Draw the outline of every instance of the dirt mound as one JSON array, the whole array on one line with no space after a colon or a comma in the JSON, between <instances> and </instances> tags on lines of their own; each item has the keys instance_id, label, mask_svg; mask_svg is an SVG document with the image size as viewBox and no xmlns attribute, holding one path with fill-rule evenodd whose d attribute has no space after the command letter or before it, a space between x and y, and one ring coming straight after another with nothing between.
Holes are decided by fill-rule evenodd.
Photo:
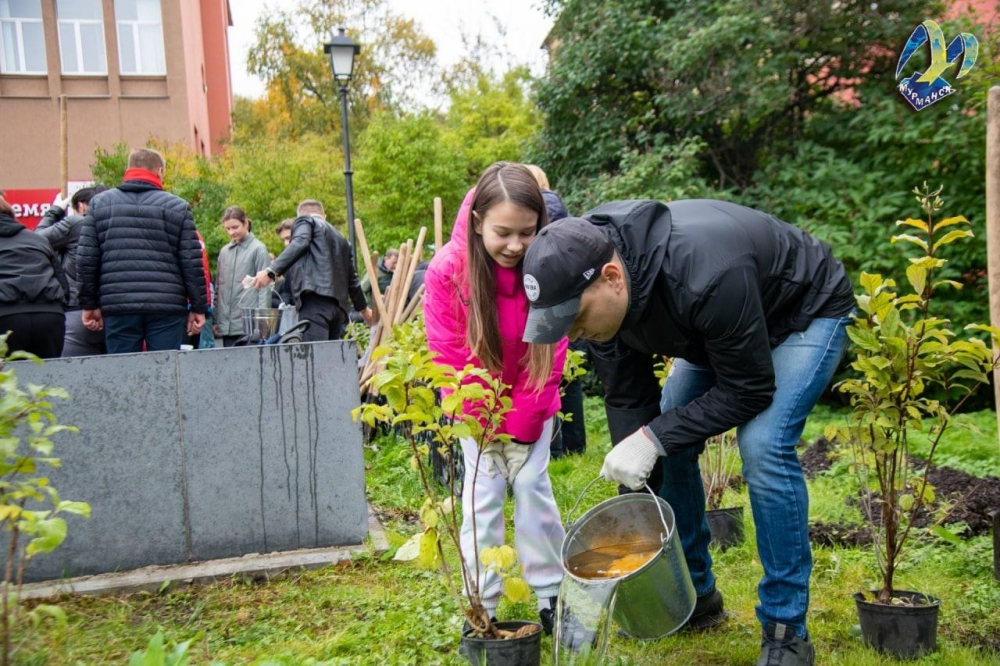
<instances>
[{"instance_id":1,"label":"dirt mound","mask_svg":"<svg viewBox=\"0 0 1000 666\"><path fill-rule=\"evenodd\" d=\"M942 523L947 526L963 522L967 527L960 535L967 538L989 533L993 523L990 513L1000 508L1000 478L993 476L979 478L958 470L946 467L931 468L928 481L935 487L935 504L930 510L922 510L915 518L915 527L928 527L941 519L940 508L947 507ZM872 542L871 528L839 524L814 523L810 525L810 540L817 545L836 546L866 546ZM844 499L848 504L860 506L860 497L853 496Z\"/></svg>"},{"instance_id":2,"label":"dirt mound","mask_svg":"<svg viewBox=\"0 0 1000 666\"><path fill-rule=\"evenodd\" d=\"M832 462L830 456L834 449L834 445L824 437L820 436L810 445L806 445L805 440L800 440L798 447L801 451L799 458L803 471L807 479L813 479L816 475L830 467ZM803 450L804 446L808 447Z\"/></svg>"},{"instance_id":3,"label":"dirt mound","mask_svg":"<svg viewBox=\"0 0 1000 666\"><path fill-rule=\"evenodd\" d=\"M966 538L989 533L993 526L992 512L1000 509L1000 478L993 476L977 477L949 467L932 467L929 476L929 483L936 489L934 506L920 512L915 519L915 527L927 527L941 519L941 508L946 510L942 523L948 525L963 523L968 527L960 534ZM810 539L815 544L833 546L864 546L872 543L871 528L844 524L833 524L815 523L810 526ZM800 461L805 476L810 480L831 467L836 444L821 436L811 444L799 443ZM861 508L861 496L844 497L846 503ZM914 474L921 474L923 462L916 460Z\"/></svg>"}]
</instances>

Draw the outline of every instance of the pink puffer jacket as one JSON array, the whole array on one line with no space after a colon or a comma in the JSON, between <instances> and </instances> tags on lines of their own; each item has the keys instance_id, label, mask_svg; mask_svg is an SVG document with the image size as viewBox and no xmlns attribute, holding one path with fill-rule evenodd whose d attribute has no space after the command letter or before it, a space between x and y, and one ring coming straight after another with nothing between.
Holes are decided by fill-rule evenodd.
<instances>
[{"instance_id":1,"label":"pink puffer jacket","mask_svg":"<svg viewBox=\"0 0 1000 666\"><path fill-rule=\"evenodd\" d=\"M523 286L520 268L504 268L494 262L500 331L503 345L501 381L510 387L506 393L512 400L512 408L501 431L520 441L535 442L541 434L544 422L559 410L561 402L558 390L567 348L566 338L557 344L552 373L540 392L530 388L527 367L523 364L529 345L521 340L525 326L529 305ZM435 254L425 275L424 321L429 347L438 354L437 360L460 370L469 363L482 368L478 359L473 358L466 338L468 290L466 275L467 255L467 220L474 190L470 190L462 204L450 240Z\"/></svg>"}]
</instances>

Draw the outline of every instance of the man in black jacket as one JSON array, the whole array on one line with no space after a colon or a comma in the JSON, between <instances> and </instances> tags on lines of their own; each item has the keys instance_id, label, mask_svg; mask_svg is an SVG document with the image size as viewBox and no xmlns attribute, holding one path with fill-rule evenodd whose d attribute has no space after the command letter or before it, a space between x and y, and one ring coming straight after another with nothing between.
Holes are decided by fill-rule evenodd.
<instances>
[{"instance_id":1,"label":"man in black jacket","mask_svg":"<svg viewBox=\"0 0 1000 666\"><path fill-rule=\"evenodd\" d=\"M69 200L69 206L65 200L52 205L45 213L34 232L48 240L60 258L69 287L65 317L65 335L62 357L101 355L107 352L103 330L88 330L83 324L79 302L76 264L77 250L84 220L90 201L95 195L108 189L104 184L94 187L86 187L76 191Z\"/></svg>"},{"instance_id":2,"label":"man in black jacket","mask_svg":"<svg viewBox=\"0 0 1000 666\"><path fill-rule=\"evenodd\" d=\"M165 163L158 151L136 148L129 156L128 168L120 185L93 197L85 217L77 250L77 274L79 285L79 299L84 325L91 330L104 330L108 353L126 353L163 350L179 349L184 335L199 333L205 322L207 295L201 245L188 202L161 189Z\"/></svg>"},{"instance_id":3,"label":"man in black jacket","mask_svg":"<svg viewBox=\"0 0 1000 666\"><path fill-rule=\"evenodd\" d=\"M337 340L343 337L348 321L347 307L349 300L370 326L372 316L360 285L355 266L351 258L350 245L343 235L326 221L324 209L319 201L309 199L301 202L297 208L297 217L293 223L290 240L284 251L254 277L254 288L266 288L279 277L295 267L287 276L298 310L299 321L307 320L311 323L303 338L304 342Z\"/></svg>"},{"instance_id":4,"label":"man in black jacket","mask_svg":"<svg viewBox=\"0 0 1000 666\"><path fill-rule=\"evenodd\" d=\"M590 339L594 366L603 380L610 434L615 445L605 459L602 476L635 491L649 480L675 511L677 528L698 598L689 626L703 629L725 620L722 595L716 588L708 546L710 538L697 459L707 438L736 428L756 528L758 550L764 570L756 613L764 631L759 665L786 666L812 664L815 656L805 624L812 562L808 534L808 496L795 448L809 413L831 379L846 347L846 331L856 301L845 269L824 244L795 227L762 212L721 201L700 200L671 202L629 201L604 204L580 218L568 218L545 227L529 247L524 262L524 283L531 305L524 340L551 344L562 337ZM662 392L653 371L656 355L675 359Z\"/></svg>"}]
</instances>

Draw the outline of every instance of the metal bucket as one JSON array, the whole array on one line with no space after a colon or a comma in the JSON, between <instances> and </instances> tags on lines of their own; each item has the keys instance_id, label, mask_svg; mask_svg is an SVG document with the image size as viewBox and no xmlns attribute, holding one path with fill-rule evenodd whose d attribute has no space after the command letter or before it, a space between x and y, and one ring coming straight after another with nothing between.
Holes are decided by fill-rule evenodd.
<instances>
[{"instance_id":1,"label":"metal bucket","mask_svg":"<svg viewBox=\"0 0 1000 666\"><path fill-rule=\"evenodd\" d=\"M278 333L281 316L281 310L276 308L241 308L244 335L265 340Z\"/></svg>"},{"instance_id":2,"label":"metal bucket","mask_svg":"<svg viewBox=\"0 0 1000 666\"><path fill-rule=\"evenodd\" d=\"M612 617L626 634L639 639L653 639L666 636L678 630L687 622L694 610L696 595L679 538L676 534L674 515L668 503L651 492L621 495L602 502L568 525L561 552L564 573L581 586L607 586L609 582L618 582ZM572 573L568 565L570 558L583 552L605 547L633 544L637 545L652 542L661 544L660 552L641 567L619 578L580 578Z\"/></svg>"}]
</instances>

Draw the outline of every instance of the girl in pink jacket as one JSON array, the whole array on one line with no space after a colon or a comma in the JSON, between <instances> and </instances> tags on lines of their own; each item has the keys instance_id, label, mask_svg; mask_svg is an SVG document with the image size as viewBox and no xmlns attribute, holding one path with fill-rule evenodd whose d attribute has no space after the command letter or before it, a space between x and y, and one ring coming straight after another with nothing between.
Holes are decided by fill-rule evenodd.
<instances>
[{"instance_id":1,"label":"girl in pink jacket","mask_svg":"<svg viewBox=\"0 0 1000 666\"><path fill-rule=\"evenodd\" d=\"M560 407L559 387L567 344L565 339L555 345L535 345L521 342L529 306L522 282L521 259L538 230L547 222L546 207L535 178L523 165L499 162L488 167L461 206L450 241L434 257L426 273L424 315L428 344L439 362L460 369L471 363L500 377L513 404L500 431L511 436L511 444L490 446L483 455L476 475L477 443L470 439L461 441L465 465L461 538L463 554L470 563L478 558L473 542L473 518L480 548L503 545L505 538L504 506L507 486L511 486L514 499L515 546L526 582L536 591L543 628L551 632L555 603L562 578L560 552L564 531L548 474L552 418ZM481 572L479 585L486 608L493 614L500 596L501 581L493 572ZM472 506L473 486L476 506Z\"/></svg>"}]
</instances>

